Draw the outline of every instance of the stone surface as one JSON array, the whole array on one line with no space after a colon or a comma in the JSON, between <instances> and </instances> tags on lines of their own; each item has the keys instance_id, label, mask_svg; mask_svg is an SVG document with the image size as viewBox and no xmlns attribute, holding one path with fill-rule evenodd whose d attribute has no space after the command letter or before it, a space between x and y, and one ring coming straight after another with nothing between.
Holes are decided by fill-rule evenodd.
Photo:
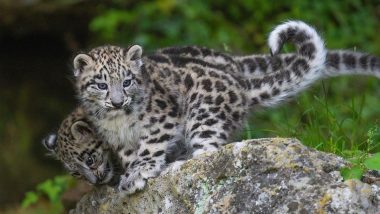
<instances>
[{"instance_id":1,"label":"stone surface","mask_svg":"<svg viewBox=\"0 0 380 214\"><path fill-rule=\"evenodd\" d=\"M71 213L216 213L379 213L380 207L380 187L374 184L370 185L354 180L343 182L338 170L347 163L335 155L323 153L306 147L294 139L287 139L275 138L273 139L265 139L251 140L227 145L218 152L204 155L196 159L189 160L181 167L179 171L166 173L157 178L150 180L146 189L131 196L126 196L116 192L112 188L106 187L99 188L84 196Z\"/></svg>"}]
</instances>

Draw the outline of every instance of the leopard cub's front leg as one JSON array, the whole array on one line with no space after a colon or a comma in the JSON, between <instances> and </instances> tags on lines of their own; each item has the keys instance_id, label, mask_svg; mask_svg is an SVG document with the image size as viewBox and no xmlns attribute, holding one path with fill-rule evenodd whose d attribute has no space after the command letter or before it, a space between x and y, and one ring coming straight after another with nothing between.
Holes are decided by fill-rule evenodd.
<instances>
[{"instance_id":1,"label":"leopard cub's front leg","mask_svg":"<svg viewBox=\"0 0 380 214\"><path fill-rule=\"evenodd\" d=\"M140 147L135 153L135 159L128 163L125 170L124 174L121 176L120 181L118 188L120 192L121 191L127 194L132 194L139 190L141 190L145 187L147 179L155 177L159 175L162 170L165 166L165 162L166 150L168 142L162 138L154 138L140 143Z\"/></svg>"}]
</instances>

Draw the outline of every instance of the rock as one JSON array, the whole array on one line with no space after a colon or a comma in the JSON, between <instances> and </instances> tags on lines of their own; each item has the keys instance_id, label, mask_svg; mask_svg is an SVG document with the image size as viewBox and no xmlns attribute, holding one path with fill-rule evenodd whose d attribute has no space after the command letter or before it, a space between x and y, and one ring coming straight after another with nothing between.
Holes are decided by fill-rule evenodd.
<instances>
[{"instance_id":1,"label":"rock","mask_svg":"<svg viewBox=\"0 0 380 214\"><path fill-rule=\"evenodd\" d=\"M341 158L334 155L321 152L306 147L294 139L276 139L265 139L251 140L227 145L218 152L204 155L198 158L187 161L177 172L169 172L149 181L147 188L143 191L130 196L124 196L109 187L101 187L84 196L71 213L216 213L380 213L380 187L374 184L369 185L356 180L350 180L343 182L338 170L347 163Z\"/></svg>"}]
</instances>

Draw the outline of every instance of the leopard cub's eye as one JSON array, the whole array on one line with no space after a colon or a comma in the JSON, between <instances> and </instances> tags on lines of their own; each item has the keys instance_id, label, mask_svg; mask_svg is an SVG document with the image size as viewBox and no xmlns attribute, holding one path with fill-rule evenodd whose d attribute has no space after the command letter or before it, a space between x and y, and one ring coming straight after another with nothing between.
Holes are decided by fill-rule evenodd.
<instances>
[{"instance_id":1,"label":"leopard cub's eye","mask_svg":"<svg viewBox=\"0 0 380 214\"><path fill-rule=\"evenodd\" d=\"M93 157L89 156L86 161L86 165L90 167L94 164L94 161Z\"/></svg>"},{"instance_id":2,"label":"leopard cub's eye","mask_svg":"<svg viewBox=\"0 0 380 214\"><path fill-rule=\"evenodd\" d=\"M71 175L75 177L79 177L82 175L78 172L74 171L75 172L71 172Z\"/></svg>"},{"instance_id":3,"label":"leopard cub's eye","mask_svg":"<svg viewBox=\"0 0 380 214\"><path fill-rule=\"evenodd\" d=\"M106 90L108 87L109 86L105 83L97 83L97 87L102 90Z\"/></svg>"},{"instance_id":4,"label":"leopard cub's eye","mask_svg":"<svg viewBox=\"0 0 380 214\"><path fill-rule=\"evenodd\" d=\"M125 80L123 83L123 87L127 87L131 85L131 80Z\"/></svg>"}]
</instances>

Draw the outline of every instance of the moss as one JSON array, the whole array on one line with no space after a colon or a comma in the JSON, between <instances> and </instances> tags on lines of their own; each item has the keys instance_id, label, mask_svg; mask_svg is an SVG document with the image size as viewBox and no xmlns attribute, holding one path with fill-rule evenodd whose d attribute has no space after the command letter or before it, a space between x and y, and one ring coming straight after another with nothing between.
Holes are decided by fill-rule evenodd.
<instances>
[{"instance_id":1,"label":"moss","mask_svg":"<svg viewBox=\"0 0 380 214\"><path fill-rule=\"evenodd\" d=\"M202 191L201 192L201 198L196 205L195 214L200 214L204 213L204 209L207 202L207 198L208 200L210 196L209 194L210 192L209 185L208 187L207 183L202 183L201 186Z\"/></svg>"},{"instance_id":2,"label":"moss","mask_svg":"<svg viewBox=\"0 0 380 214\"><path fill-rule=\"evenodd\" d=\"M318 209L317 213L322 214L326 213L324 209L331 201L332 198L331 195L326 193L320 200L319 203L319 211Z\"/></svg>"}]
</instances>

